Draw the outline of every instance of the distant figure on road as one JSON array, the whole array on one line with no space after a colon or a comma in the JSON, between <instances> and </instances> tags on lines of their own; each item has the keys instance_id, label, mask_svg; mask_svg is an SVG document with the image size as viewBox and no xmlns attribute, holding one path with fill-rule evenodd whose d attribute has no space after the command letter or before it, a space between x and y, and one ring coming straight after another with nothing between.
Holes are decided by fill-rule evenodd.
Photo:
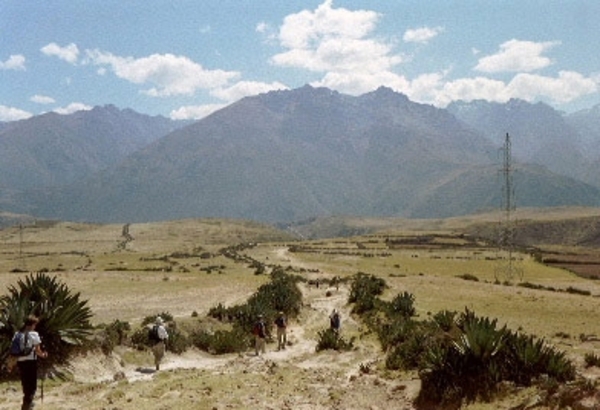
<instances>
[{"instance_id":1,"label":"distant figure on road","mask_svg":"<svg viewBox=\"0 0 600 410\"><path fill-rule=\"evenodd\" d=\"M341 317L339 312L335 309L334 309L331 314L329 318L330 320L330 328L337 334L339 334L341 326Z\"/></svg>"},{"instance_id":2,"label":"distant figure on road","mask_svg":"<svg viewBox=\"0 0 600 410\"><path fill-rule=\"evenodd\" d=\"M154 344L152 348L155 363L156 371L160 370L160 364L165 354L166 348L166 342L168 339L168 333L165 328L163 319L159 316L156 317L155 323L150 331L150 339Z\"/></svg>"},{"instance_id":3,"label":"distant figure on road","mask_svg":"<svg viewBox=\"0 0 600 410\"><path fill-rule=\"evenodd\" d=\"M257 357L261 353L259 352L266 353L266 327L263 316L262 314L258 315L258 319L253 328L253 332L255 339L255 353Z\"/></svg>"},{"instance_id":4,"label":"distant figure on road","mask_svg":"<svg viewBox=\"0 0 600 410\"><path fill-rule=\"evenodd\" d=\"M278 350L286 349L287 337L287 319L283 311L280 311L275 321L275 325L277 326L277 330Z\"/></svg>"}]
</instances>

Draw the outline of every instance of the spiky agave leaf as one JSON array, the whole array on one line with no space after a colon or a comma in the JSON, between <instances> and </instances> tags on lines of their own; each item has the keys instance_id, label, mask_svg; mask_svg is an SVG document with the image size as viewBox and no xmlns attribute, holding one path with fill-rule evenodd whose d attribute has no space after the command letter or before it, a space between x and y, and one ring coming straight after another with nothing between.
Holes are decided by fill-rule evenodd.
<instances>
[{"instance_id":1,"label":"spiky agave leaf","mask_svg":"<svg viewBox=\"0 0 600 410\"><path fill-rule=\"evenodd\" d=\"M86 301L80 299L80 294L71 292L67 285L59 281L56 277L41 272L35 274L31 274L8 287L8 293L0 301L0 311L14 329L21 327L26 317L31 314L36 315L40 320L36 330L40 333L45 348L49 353L48 364L65 362L71 352L74 345L80 345L86 341L92 329L90 321L93 314Z\"/></svg>"}]
</instances>

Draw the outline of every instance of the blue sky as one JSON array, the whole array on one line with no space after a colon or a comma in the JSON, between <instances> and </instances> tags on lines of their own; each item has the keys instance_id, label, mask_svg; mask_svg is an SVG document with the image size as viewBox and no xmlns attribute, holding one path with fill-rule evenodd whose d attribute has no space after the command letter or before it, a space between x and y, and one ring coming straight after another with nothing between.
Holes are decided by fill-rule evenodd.
<instances>
[{"instance_id":1,"label":"blue sky","mask_svg":"<svg viewBox=\"0 0 600 410\"><path fill-rule=\"evenodd\" d=\"M308 84L330 88L346 94L359 95L384 85L407 95L411 100L443 107L452 101L481 99L502 102L514 97L533 102L542 101L567 112L588 108L600 103L600 2L596 0L521 0L511 1L471 0L129 0L58 0L48 1L4 0L0 1L0 121L12 121L51 111L65 113L110 104L147 114L189 119L202 117L245 96L281 89L296 88Z\"/></svg>"}]
</instances>

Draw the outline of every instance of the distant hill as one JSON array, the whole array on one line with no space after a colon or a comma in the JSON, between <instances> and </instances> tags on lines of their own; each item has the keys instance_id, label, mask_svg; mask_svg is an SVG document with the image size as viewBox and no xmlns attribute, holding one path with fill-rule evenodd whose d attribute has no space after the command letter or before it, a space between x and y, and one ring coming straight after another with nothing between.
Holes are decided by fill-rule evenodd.
<instances>
[{"instance_id":1,"label":"distant hill","mask_svg":"<svg viewBox=\"0 0 600 410\"><path fill-rule=\"evenodd\" d=\"M138 151L157 139L171 132L183 124L161 117L152 117L140 114L128 109L122 110L110 105L103 107L97 107L89 111L80 111L70 115L62 115L55 113L49 113L23 120L3 124L0 128L0 189L13 191L35 188L44 188L72 183L89 177L97 172L115 165L133 152Z\"/></svg>"},{"instance_id":2,"label":"distant hill","mask_svg":"<svg viewBox=\"0 0 600 410\"><path fill-rule=\"evenodd\" d=\"M593 164L594 159L590 150L594 139L600 148L600 135L582 134L583 124L600 123L600 111L586 115L566 116L543 103L531 104L521 100L512 100L504 104L483 101L463 102L454 102L446 108L459 119L470 125L499 146L507 133L511 136L512 153L516 161L542 165L552 172L570 177L600 187L600 169ZM581 123L581 127L573 126L579 117Z\"/></svg>"},{"instance_id":3,"label":"distant hill","mask_svg":"<svg viewBox=\"0 0 600 410\"><path fill-rule=\"evenodd\" d=\"M341 94L328 89L306 86L295 90L275 91L243 99L197 122L168 134L91 177L57 189L28 191L26 195L14 194L13 212L30 213L39 217L102 222L135 222L204 217L240 218L268 222L287 222L328 215L389 216L433 218L467 214L500 206L501 187L498 151L500 140L487 138L473 123L459 120L451 111L412 102L405 96L384 88L356 97ZM570 173L558 175L559 164L522 165L515 177L518 198L529 206L600 205L600 190L575 179ZM577 150L556 135L554 145L566 159L577 155ZM523 158L531 162L547 157L548 152L538 150ZM555 117L550 108L538 107L547 122ZM506 123L497 120L494 133L503 137ZM531 139L537 130L539 126L532 126ZM550 165L558 169L551 173Z\"/></svg>"},{"instance_id":4,"label":"distant hill","mask_svg":"<svg viewBox=\"0 0 600 410\"><path fill-rule=\"evenodd\" d=\"M565 116L565 119L568 125L575 129L579 134L584 154L590 159L594 161L600 160L600 104L590 109L582 110Z\"/></svg>"}]
</instances>

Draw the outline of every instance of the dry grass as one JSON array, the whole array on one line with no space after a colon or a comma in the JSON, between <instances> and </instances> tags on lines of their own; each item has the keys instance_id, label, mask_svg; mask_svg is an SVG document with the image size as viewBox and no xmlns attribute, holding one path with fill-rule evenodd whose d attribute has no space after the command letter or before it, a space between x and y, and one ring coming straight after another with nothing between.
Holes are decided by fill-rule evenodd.
<instances>
[{"instance_id":1,"label":"dry grass","mask_svg":"<svg viewBox=\"0 0 600 410\"><path fill-rule=\"evenodd\" d=\"M310 279L318 278L349 277L360 271L384 277L389 287L384 296L388 299L403 291L413 293L419 318L425 319L441 310L463 311L467 307L479 315L495 318L512 329L543 337L567 352L581 365L584 354L600 347L598 342L580 340L580 335L600 335L600 328L595 317L600 309L600 282L581 278L567 271L539 264L526 254L514 263L523 271L523 280L544 287L536 290L518 286L518 277L509 284L497 283L497 251L477 246L469 248L464 241L447 237L438 239L431 247L387 249L384 235L303 242L312 252L288 252L290 238L278 231L255 224L213 220L190 220L130 226L130 233L135 239L122 248L122 225L61 224L27 227L22 233L14 227L0 231L0 287L14 284L24 274L9 272L17 267L33 271L46 268L88 300L95 314L94 323L107 323L115 319L136 322L148 315L167 310L179 318L189 317L195 311L202 315L218 303L230 304L242 302L268 278L256 275L248 263L235 262L217 254L220 248L244 242L261 242L256 246L245 250L243 254L263 263L288 267ZM315 338L334 302L349 313L342 290L327 298L324 289L305 288L306 306L295 325L289 357L274 352L264 360L246 355L217 358L194 352L169 359L169 370L154 375L136 371L143 361L152 362L147 353L126 351L119 352L128 380L117 382L77 381L49 386L44 408L133 409L293 408L304 409L410 408L410 400L418 391L418 377L414 374L392 374L383 370L381 354L371 337L358 338L356 351L341 354L332 352L314 353ZM524 390L501 403L472 405L468 409L508 408L534 395L536 391ZM20 397L14 383L0 385L0 409L13 408ZM92 373L119 366L86 358L81 360L80 368ZM361 325L347 314L345 318L346 332L361 337ZM591 297L565 292L568 287L590 291ZM440 222L428 228L457 227L457 222ZM359 368L367 362L373 370L373 374L361 374ZM474 275L479 281L463 280L458 275ZM198 250L212 254L211 258L199 258ZM172 257L174 252L189 253L189 257Z\"/></svg>"}]
</instances>

